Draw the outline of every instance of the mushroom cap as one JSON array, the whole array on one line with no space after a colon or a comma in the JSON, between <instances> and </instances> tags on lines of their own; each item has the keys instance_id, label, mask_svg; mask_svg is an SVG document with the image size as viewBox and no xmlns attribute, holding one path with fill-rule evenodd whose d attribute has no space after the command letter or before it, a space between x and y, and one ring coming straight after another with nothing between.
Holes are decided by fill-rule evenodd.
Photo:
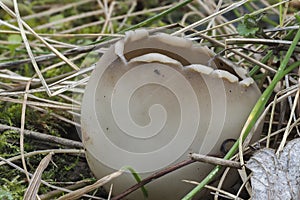
<instances>
[{"instance_id":1,"label":"mushroom cap","mask_svg":"<svg viewBox=\"0 0 300 200\"><path fill-rule=\"evenodd\" d=\"M90 168L98 179L125 166L131 166L143 178L164 168L187 159L189 153L219 155L222 143L227 139L237 139L246 120L252 108L261 94L253 79L247 76L247 71L218 57L206 47L195 45L191 41L161 33L150 36L146 30L127 31L125 38L112 45L99 61L91 76L85 91L82 104L81 115L82 138ZM182 180L192 180L201 181L213 167L203 163L194 163L150 183L146 187L149 193L149 199L179 199L192 189L193 185L182 182ZM127 173L113 181L114 185L113 194L118 194L137 182L131 174ZM135 191L127 199L143 199L142 191Z\"/></svg>"}]
</instances>

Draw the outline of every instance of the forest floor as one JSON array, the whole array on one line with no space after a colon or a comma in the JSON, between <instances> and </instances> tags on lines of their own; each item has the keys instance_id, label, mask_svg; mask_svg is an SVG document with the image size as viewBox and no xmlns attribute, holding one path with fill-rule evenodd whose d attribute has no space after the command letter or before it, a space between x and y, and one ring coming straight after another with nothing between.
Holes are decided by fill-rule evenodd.
<instances>
[{"instance_id":1,"label":"forest floor","mask_svg":"<svg viewBox=\"0 0 300 200\"><path fill-rule=\"evenodd\" d=\"M59 1L49 0L42 1L34 0L29 1L1 0L0 5L0 199L34 199L38 193L39 199L76 199L66 195L71 194L82 199L107 199L108 193L102 189L91 171L85 158L85 150L80 138L80 108L82 95L94 65L111 44L124 36L125 31L146 28L154 32L162 32L190 39L195 43L205 46L234 63L249 71L249 75L254 79L262 94L245 124L241 141L250 133L255 123L264 124L260 139L248 148L235 147L223 160L228 160L242 156L244 159L235 159L235 163L244 164L256 150L268 147L280 152L289 141L300 136L298 127L299 121L299 40L300 6L299 1L247 0L234 1L230 0L188 0L184 1L154 0L147 1L135 0L63 0ZM199 190L206 187L212 195L208 198L223 199L248 199L252 194L250 183L251 172L244 167L240 167L239 173L241 180L233 192L222 191L222 184L216 187L203 182ZM206 181L221 179L222 174Z\"/></svg>"}]
</instances>

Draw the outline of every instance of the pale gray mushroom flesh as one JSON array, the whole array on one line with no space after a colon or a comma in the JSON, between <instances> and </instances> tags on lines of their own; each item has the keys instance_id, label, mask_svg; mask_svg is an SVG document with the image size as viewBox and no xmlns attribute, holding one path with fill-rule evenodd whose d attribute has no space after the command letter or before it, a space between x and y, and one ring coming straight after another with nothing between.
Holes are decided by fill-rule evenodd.
<instances>
[{"instance_id":1,"label":"pale gray mushroom flesh","mask_svg":"<svg viewBox=\"0 0 300 200\"><path fill-rule=\"evenodd\" d=\"M181 161L188 159L188 154L192 152L201 154L220 155L221 144L227 139L237 139L250 112L260 95L260 91L252 78L248 76L246 70L220 58L207 48L194 43L190 40L161 33L151 35L145 30L127 31L125 37L110 47L100 59L90 78L84 94L81 113L82 138L86 151L87 158L90 168L97 178L103 177L125 166L129 166L136 170L142 178ZM194 163L152 182L146 186L150 200L165 199L180 199L195 186L184 182L182 180L201 181L214 166L202 163ZM113 195L118 194L137 182L129 172L113 180ZM126 197L130 199L143 199L142 191L138 190ZM230 187L232 176L224 185L224 188ZM258 134L253 136L257 138Z\"/></svg>"}]
</instances>

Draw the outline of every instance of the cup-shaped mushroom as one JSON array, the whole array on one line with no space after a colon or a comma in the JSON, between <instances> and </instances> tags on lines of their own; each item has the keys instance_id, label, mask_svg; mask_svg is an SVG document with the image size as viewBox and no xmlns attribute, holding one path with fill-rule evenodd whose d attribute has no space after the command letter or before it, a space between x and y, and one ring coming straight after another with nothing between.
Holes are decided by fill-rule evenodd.
<instances>
[{"instance_id":1,"label":"cup-shaped mushroom","mask_svg":"<svg viewBox=\"0 0 300 200\"><path fill-rule=\"evenodd\" d=\"M188 40L163 34L149 35L146 30L128 31L125 38L112 45L101 58L91 76L84 94L81 112L82 137L89 166L96 177L100 178L125 166L130 166L144 178L169 166L187 159L190 152L194 153L218 155L223 141L230 139L237 139L249 113L260 95L260 91L254 82L242 68L232 65L217 57L208 48L197 45ZM149 194L148 199L178 199L184 196L194 186L186 183L181 180L194 180L199 181L206 176L212 166L207 164L199 163L194 163L152 182L145 187ZM114 180L113 194L118 194L137 182L129 172ZM128 196L128 199L143 199L143 193L138 190Z\"/></svg>"}]
</instances>

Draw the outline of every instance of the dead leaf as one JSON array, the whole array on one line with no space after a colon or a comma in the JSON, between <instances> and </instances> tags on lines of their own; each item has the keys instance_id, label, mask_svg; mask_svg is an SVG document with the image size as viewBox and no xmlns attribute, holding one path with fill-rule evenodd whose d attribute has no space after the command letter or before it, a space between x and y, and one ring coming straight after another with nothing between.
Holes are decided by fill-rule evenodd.
<instances>
[{"instance_id":1,"label":"dead leaf","mask_svg":"<svg viewBox=\"0 0 300 200\"><path fill-rule=\"evenodd\" d=\"M275 154L274 150L265 148L256 153L248 162L246 165L253 172L253 176L251 177L252 191L253 192L252 197L253 200L281 200L300 199L300 139L294 139L288 143L278 158Z\"/></svg>"}]
</instances>

